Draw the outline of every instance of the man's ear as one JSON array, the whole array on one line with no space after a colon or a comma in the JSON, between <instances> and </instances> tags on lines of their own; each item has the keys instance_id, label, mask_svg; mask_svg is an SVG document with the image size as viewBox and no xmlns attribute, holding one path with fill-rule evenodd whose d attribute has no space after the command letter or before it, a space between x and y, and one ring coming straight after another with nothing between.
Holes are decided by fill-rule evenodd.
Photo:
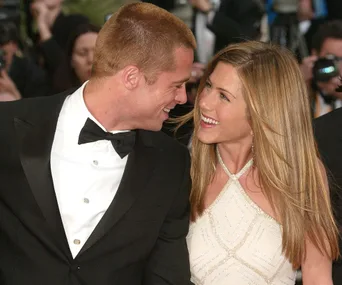
<instances>
[{"instance_id":1,"label":"man's ear","mask_svg":"<svg viewBox=\"0 0 342 285\"><path fill-rule=\"evenodd\" d=\"M122 81L124 85L128 90L132 90L138 87L139 81L142 76L142 74L139 68L135 66L131 65L124 68L122 74Z\"/></svg>"}]
</instances>

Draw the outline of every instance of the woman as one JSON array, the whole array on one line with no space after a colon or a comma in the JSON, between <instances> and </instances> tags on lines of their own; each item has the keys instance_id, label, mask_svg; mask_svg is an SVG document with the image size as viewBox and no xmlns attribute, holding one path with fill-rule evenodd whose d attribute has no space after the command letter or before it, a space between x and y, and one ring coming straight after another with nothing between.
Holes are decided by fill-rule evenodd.
<instances>
[{"instance_id":1,"label":"woman","mask_svg":"<svg viewBox=\"0 0 342 285\"><path fill-rule=\"evenodd\" d=\"M192 144L192 175L193 183L191 196L192 220L187 240L188 244L193 282L197 285L255 284L294 285L296 268L302 267L304 285L331 285L331 263L338 255L337 228L332 214L325 173L316 152L312 129L308 94L297 62L290 52L272 45L256 42L247 42L226 47L214 57L201 81L193 112L183 120L194 118L194 134Z\"/></svg>"},{"instance_id":2,"label":"woman","mask_svg":"<svg viewBox=\"0 0 342 285\"><path fill-rule=\"evenodd\" d=\"M87 23L79 26L74 30L67 46L66 56L64 61L57 70L54 76L53 83L53 88L55 92L61 92L71 88L77 88L90 78L93 61L93 52L98 34L99 28L96 26Z\"/></svg>"}]
</instances>

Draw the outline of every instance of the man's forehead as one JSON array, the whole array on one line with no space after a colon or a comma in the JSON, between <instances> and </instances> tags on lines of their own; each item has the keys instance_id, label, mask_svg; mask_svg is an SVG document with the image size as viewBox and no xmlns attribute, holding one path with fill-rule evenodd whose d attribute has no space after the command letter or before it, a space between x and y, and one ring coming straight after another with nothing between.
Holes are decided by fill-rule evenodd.
<instances>
[{"instance_id":1,"label":"man's forehead","mask_svg":"<svg viewBox=\"0 0 342 285\"><path fill-rule=\"evenodd\" d=\"M329 38L325 40L322 46L321 53L321 55L325 55L332 54L338 56L342 56L342 39L339 39Z\"/></svg>"}]
</instances>

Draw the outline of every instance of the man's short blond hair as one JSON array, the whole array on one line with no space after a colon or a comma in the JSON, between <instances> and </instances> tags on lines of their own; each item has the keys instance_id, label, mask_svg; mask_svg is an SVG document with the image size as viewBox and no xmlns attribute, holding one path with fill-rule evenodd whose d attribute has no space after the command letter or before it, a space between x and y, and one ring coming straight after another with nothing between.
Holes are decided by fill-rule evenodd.
<instances>
[{"instance_id":1,"label":"man's short blond hair","mask_svg":"<svg viewBox=\"0 0 342 285\"><path fill-rule=\"evenodd\" d=\"M122 6L105 24L99 33L94 53L93 74L94 77L100 77L109 76L114 74L126 66L131 65L137 66L141 71L145 73L145 77L151 79L156 73L164 71L169 71L173 69L175 64L174 52L176 48L182 47L192 49L196 49L196 42L193 34L187 25L181 20L167 11L152 4L146 3L134 3Z\"/></svg>"}]
</instances>

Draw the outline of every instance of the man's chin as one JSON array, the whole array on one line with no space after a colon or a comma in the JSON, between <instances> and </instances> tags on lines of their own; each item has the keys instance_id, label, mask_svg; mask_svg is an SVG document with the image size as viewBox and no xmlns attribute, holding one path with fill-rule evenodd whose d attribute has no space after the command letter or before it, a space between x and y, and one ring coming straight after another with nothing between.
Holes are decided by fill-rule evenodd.
<instances>
[{"instance_id":1,"label":"man's chin","mask_svg":"<svg viewBox=\"0 0 342 285\"><path fill-rule=\"evenodd\" d=\"M160 125L154 124L156 125L151 125L143 129L150 131L154 131L156 132L161 131L163 125L161 123Z\"/></svg>"}]
</instances>

